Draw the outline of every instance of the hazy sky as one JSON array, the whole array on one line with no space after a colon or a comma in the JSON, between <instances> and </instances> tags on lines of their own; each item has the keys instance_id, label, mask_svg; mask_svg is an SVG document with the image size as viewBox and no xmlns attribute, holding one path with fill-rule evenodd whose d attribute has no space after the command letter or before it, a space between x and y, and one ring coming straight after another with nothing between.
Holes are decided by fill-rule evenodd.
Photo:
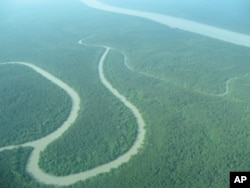
<instances>
[{"instance_id":1,"label":"hazy sky","mask_svg":"<svg viewBox=\"0 0 250 188\"><path fill-rule=\"evenodd\" d=\"M238 30L250 34L250 0L182 0L100 0L100 2L122 7L152 12L156 12L184 18L204 23L228 28L229 29ZM66 9L73 12L74 11L71 5L75 4L82 7L86 6L78 0L0 0L0 19L7 18L14 15L28 14L24 12L32 11L35 15L37 10L50 9L52 13L52 6L56 15L58 11L59 12L63 12L59 9ZM43 15L47 18L49 16Z\"/></svg>"}]
</instances>

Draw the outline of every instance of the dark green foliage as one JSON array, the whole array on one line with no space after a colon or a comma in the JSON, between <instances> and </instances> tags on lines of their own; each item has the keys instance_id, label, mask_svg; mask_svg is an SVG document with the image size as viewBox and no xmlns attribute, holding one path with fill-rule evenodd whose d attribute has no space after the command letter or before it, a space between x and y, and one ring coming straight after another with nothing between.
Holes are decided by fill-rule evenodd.
<instances>
[{"instance_id":1,"label":"dark green foliage","mask_svg":"<svg viewBox=\"0 0 250 188\"><path fill-rule=\"evenodd\" d=\"M28 149L19 148L14 150L1 152L0 155L0 168L1 166L0 175L0 187L3 188L33 188L52 188L52 186L48 186L42 185L34 180L26 171L26 166L28 158L30 154L31 150L30 148Z\"/></svg>"},{"instance_id":2,"label":"dark green foliage","mask_svg":"<svg viewBox=\"0 0 250 188\"><path fill-rule=\"evenodd\" d=\"M0 106L0 146L18 144L35 140L47 135L52 132L62 124L68 117L71 107L71 101L68 95L63 90L40 75L33 70L22 65L0 65L0 99L1 97Z\"/></svg>"}]
</instances>

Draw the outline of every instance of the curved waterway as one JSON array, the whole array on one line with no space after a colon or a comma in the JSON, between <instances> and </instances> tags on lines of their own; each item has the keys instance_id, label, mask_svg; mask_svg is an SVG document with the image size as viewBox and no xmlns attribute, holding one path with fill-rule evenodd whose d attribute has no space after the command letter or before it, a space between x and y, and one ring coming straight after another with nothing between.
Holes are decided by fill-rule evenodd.
<instances>
[{"instance_id":1,"label":"curved waterway","mask_svg":"<svg viewBox=\"0 0 250 188\"><path fill-rule=\"evenodd\" d=\"M38 140L25 143L24 144L8 146L0 148L0 152L5 150L9 150L14 149L20 147L32 147L34 148L29 158L27 166L27 171L39 182L46 184L50 184L64 186L70 185L82 180L82 181L95 176L102 173L109 172L111 169L119 167L120 165L129 161L132 156L138 153L139 148L143 145L145 134L145 123L139 111L135 105L128 101L128 99L124 96L110 84L106 78L103 70L103 66L105 59L109 52L111 48L107 46L97 46L105 48L105 50L99 61L98 71L100 80L103 85L116 97L128 108L129 108L135 117L138 125L138 132L137 137L131 148L125 153L116 159L112 161L89 170L82 172L65 176L55 176L44 172L39 166L39 160L40 154L50 143L54 141L62 135L71 126L72 126L78 115L78 112L80 108L80 98L76 91L59 79L52 75L46 71L32 64L23 62L13 62L1 63L4 64L14 64L23 65L28 67L32 69L58 86L68 93L72 100L72 106L71 111L66 121L54 132Z\"/></svg>"},{"instance_id":2,"label":"curved waterway","mask_svg":"<svg viewBox=\"0 0 250 188\"><path fill-rule=\"evenodd\" d=\"M18 145L13 145L0 148L0 152L13 149L20 147L32 147L33 149L28 161L27 167L27 171L38 181L45 184L51 184L61 186L65 186L73 184L79 181L88 179L102 173L108 172L113 168L117 168L122 164L129 161L133 155L135 155L144 142L145 132L145 123L137 107L128 100L108 82L103 71L103 64L111 48L107 46L97 46L99 47L103 47L105 50L99 61L98 70L100 80L103 85L128 108L129 108L135 117L138 125L138 134L136 140L131 148L127 152L116 159L115 160L86 171L66 176L56 176L45 173L38 165L40 154L48 145L60 137L75 121L78 115L80 108L80 98L76 91L64 82L37 66L26 62L13 62L1 63L6 65L11 64L26 66L30 68L49 80L59 87L61 87L70 97L72 101L72 106L70 114L61 126L54 132L40 139L22 144ZM199 34L234 44L243 46L250 47L250 36L243 34L195 22L179 18L158 14L115 7L104 4L94 0L80 0L88 6L106 11L134 16L145 18L167 26ZM229 79L226 83L226 89L225 93L221 94L223 96L227 94L229 90ZM78 44L83 44L80 40ZM146 75L149 76L153 75Z\"/></svg>"},{"instance_id":3,"label":"curved waterway","mask_svg":"<svg viewBox=\"0 0 250 188\"><path fill-rule=\"evenodd\" d=\"M144 18L170 27L179 29L194 33L212 38L227 42L234 44L243 46L248 47L250 47L250 36L245 34L240 33L212 26L196 22L189 20L174 17L161 14L153 13L142 11L127 9L113 6L105 4L95 0L81 0L81 2L90 7L101 10L115 13L122 14Z\"/></svg>"}]
</instances>

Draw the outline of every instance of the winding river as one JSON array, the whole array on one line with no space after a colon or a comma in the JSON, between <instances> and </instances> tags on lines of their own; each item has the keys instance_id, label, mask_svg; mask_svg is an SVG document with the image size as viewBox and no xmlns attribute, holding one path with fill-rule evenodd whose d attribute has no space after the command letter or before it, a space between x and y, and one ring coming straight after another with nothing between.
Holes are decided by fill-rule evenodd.
<instances>
[{"instance_id":1,"label":"winding river","mask_svg":"<svg viewBox=\"0 0 250 188\"><path fill-rule=\"evenodd\" d=\"M10 62L2 63L2 65L14 64L24 66L30 68L56 85L64 90L70 97L72 101L72 105L70 114L61 126L54 132L40 139L22 144L9 146L0 148L0 152L17 148L18 147L32 147L33 149L28 161L27 167L27 171L38 181L45 184L51 184L61 186L65 186L73 184L79 181L88 179L102 173L109 172L112 168L117 168L122 164L128 162L132 156L136 154L143 144L145 136L145 123L137 107L133 104L130 101L111 85L111 83L107 80L103 71L103 67L105 60L111 49L111 47L105 46L98 46L105 49L99 61L98 70L100 80L103 85L128 108L129 108L135 117L138 125L138 133L137 138L132 147L127 152L116 159L115 160L86 171L66 176L54 176L46 173L40 169L38 165L40 154L48 145L57 139L74 124L80 109L80 98L76 91L68 85L58 78L52 75L38 66L24 62ZM106 11L149 19L158 23L166 25L173 28L176 28L195 33L213 38L238 45L250 47L250 36L203 24L187 20L164 15L121 8L107 5L94 0L81 0L84 4L93 8L100 9ZM225 96L229 90L229 85L230 79L226 83L226 88L225 93L221 94L221 96ZM83 44L80 39L79 44ZM146 75L153 77L152 75ZM131 68L127 65L130 70Z\"/></svg>"},{"instance_id":2,"label":"winding river","mask_svg":"<svg viewBox=\"0 0 250 188\"><path fill-rule=\"evenodd\" d=\"M14 149L20 147L32 147L34 148L29 158L27 166L27 171L39 182L46 184L50 184L64 186L70 185L75 183L78 181L87 179L98 175L102 173L109 172L111 169L119 167L122 164L129 161L131 157L137 153L139 149L143 145L145 134L145 123L137 107L133 104L124 96L109 83L105 76L103 69L104 62L111 48L107 46L98 46L106 49L105 50L99 61L98 71L100 80L103 85L116 97L128 108L129 108L135 117L138 125L138 131L137 137L134 143L130 149L125 153L116 159L112 161L89 170L82 172L65 176L55 176L44 172L39 166L39 160L40 154L50 143L54 141L58 138L71 126L72 126L78 115L78 112L80 108L80 98L76 91L59 79L52 75L46 71L32 64L24 62L12 62L2 63L2 65L14 64L26 66L32 69L55 84L63 89L71 98L72 102L72 106L71 111L68 117L64 123L54 132L38 140L25 143L24 144L8 146L0 148L0 152L2 151ZM83 44L80 40L79 44Z\"/></svg>"}]
</instances>

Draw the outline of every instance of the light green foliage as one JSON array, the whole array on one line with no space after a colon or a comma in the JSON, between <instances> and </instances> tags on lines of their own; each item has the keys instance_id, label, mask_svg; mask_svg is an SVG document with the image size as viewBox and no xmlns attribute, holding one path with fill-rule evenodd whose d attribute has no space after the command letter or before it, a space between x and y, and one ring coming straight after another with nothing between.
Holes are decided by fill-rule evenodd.
<instances>
[{"instance_id":1,"label":"light green foliage","mask_svg":"<svg viewBox=\"0 0 250 188\"><path fill-rule=\"evenodd\" d=\"M129 97L131 101L138 105L143 113L147 123L147 140L144 151L126 167L99 179L94 179L91 183L91 187L97 187L112 178L114 184L108 184L107 187L113 187L117 183L121 187L227 187L229 171L241 171L248 170L249 158L249 125L249 98L246 94L248 87L247 82L249 69L247 65L249 61L249 50L200 37L195 38L191 35L183 35L193 43L183 41L179 51L177 45L169 42L173 40L181 41L178 37L170 39L153 35L154 40L144 41L145 37L138 35L134 37L138 40L138 46L133 45L125 52L129 60L128 64L135 69L134 73L127 69L122 62L122 56L114 52L107 63L106 70L110 72L109 77L113 84ZM223 97L218 95L224 93L226 86L225 81L233 77L229 84L229 93ZM149 41L151 46L159 45L155 48L142 50ZM163 80L156 79L149 76L143 76L142 72L162 78ZM168 46L164 54L162 49ZM189 53L197 56L185 55ZM164 39L166 43L160 43ZM184 74L188 70L190 74Z\"/></svg>"}]
</instances>

